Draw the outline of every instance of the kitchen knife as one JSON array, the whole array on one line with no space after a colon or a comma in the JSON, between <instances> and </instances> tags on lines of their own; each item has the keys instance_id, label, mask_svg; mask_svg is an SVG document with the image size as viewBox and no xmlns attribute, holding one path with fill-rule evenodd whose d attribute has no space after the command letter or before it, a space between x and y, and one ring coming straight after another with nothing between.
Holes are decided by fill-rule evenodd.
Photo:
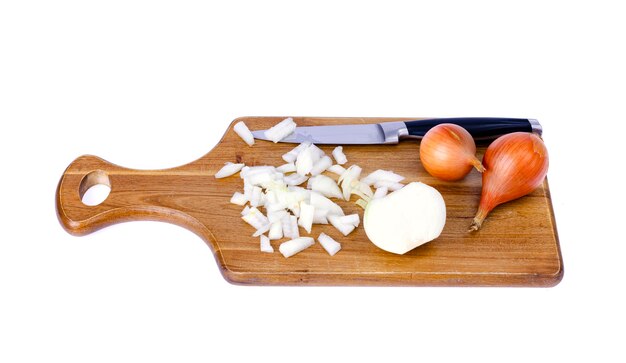
<instances>
[{"instance_id":1,"label":"kitchen knife","mask_svg":"<svg viewBox=\"0 0 626 363\"><path fill-rule=\"evenodd\" d=\"M309 142L317 144L395 144L404 139L421 139L430 128L443 123L452 123L463 127L477 140L491 140L508 133L517 132L531 132L541 135L542 128L538 121L533 119L479 117L465 117L461 118L440 118L406 121L385 122L376 124L363 124L297 127L295 131L280 142L295 143ZM256 139L270 140L264 136L265 130L251 131Z\"/></svg>"}]
</instances>

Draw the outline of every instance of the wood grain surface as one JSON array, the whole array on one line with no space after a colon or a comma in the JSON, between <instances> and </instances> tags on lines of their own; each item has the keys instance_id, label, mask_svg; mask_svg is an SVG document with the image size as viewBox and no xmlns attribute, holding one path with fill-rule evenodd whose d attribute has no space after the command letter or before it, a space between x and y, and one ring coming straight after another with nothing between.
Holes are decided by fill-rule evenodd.
<instances>
[{"instance_id":1,"label":"wood grain surface","mask_svg":"<svg viewBox=\"0 0 626 363\"><path fill-rule=\"evenodd\" d=\"M474 170L460 182L443 182L428 175L419 161L419 141L405 141L397 145L375 145L343 146L350 165L355 163L363 167L365 174L378 169L392 170L407 177L406 182L421 181L440 190L447 205L447 222L440 237L403 255L395 255L379 249L368 241L362 225L345 238L329 225L314 225L311 235L316 238L323 231L342 243L342 250L331 258L318 243L308 249L286 260L278 251L278 245L286 239L271 242L277 252L271 254L259 252L259 239L251 236L254 230L239 218L242 207L228 203L232 194L243 189L243 184L238 175L216 180L213 175L227 162L242 162L248 165L282 165L281 155L296 145L258 141L250 148L231 130L234 123L243 119L251 130L270 128L285 117L245 117L233 121L218 145L200 159L176 168L161 170L135 170L118 166L94 156L86 155L75 159L64 172L58 185L56 199L57 215L63 227L71 234L83 235L116 223L138 220L151 220L173 223L193 231L205 241L211 249L225 279L234 284L268 285L487 286L554 286L562 280L563 265L547 180L532 194L496 208L490 215L479 232L467 233L478 204L481 187L481 175ZM412 118L341 118L293 117L299 126L371 123L416 119ZM108 184L112 190L104 202L96 206L87 206L80 201L85 191L95 184ZM363 210L354 204L354 196L350 202L338 201L346 214L359 213L362 219ZM335 146L319 145L329 156ZM478 145L479 158L484 153L485 145Z\"/></svg>"}]
</instances>

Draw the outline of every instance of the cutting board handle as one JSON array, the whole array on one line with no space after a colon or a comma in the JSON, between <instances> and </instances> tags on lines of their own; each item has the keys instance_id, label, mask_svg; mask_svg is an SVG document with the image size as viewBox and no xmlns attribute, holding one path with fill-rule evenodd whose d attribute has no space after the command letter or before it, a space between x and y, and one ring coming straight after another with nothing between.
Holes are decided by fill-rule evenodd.
<instances>
[{"instance_id":1,"label":"cutting board handle","mask_svg":"<svg viewBox=\"0 0 626 363\"><path fill-rule=\"evenodd\" d=\"M116 223L140 220L149 220L167 222L179 225L191 230L210 242L210 233L205 226L188 214L175 208L179 200L171 197L180 196L180 185L168 183L168 179L177 168L160 170L139 170L120 167L95 156L85 155L72 161L61 177L56 192L56 209L58 218L65 230L74 235L84 235ZM94 206L88 206L81 201L86 191L97 183L110 186L110 193L102 203Z\"/></svg>"}]
</instances>

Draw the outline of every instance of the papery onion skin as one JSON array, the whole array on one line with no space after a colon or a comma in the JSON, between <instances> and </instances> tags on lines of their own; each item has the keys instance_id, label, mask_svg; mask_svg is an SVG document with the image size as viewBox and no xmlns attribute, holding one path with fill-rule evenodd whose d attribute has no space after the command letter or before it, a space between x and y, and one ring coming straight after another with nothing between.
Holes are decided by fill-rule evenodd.
<instances>
[{"instance_id":1,"label":"papery onion skin","mask_svg":"<svg viewBox=\"0 0 626 363\"><path fill-rule=\"evenodd\" d=\"M463 127L454 124L444 123L431 128L424 136L420 143L420 159L424 167L429 174L444 181L454 181L462 179L471 171L473 166L480 172L484 171L482 164L475 156L476 148L473 138Z\"/></svg>"},{"instance_id":2,"label":"papery onion skin","mask_svg":"<svg viewBox=\"0 0 626 363\"><path fill-rule=\"evenodd\" d=\"M517 132L502 136L494 141L487 149L483 158L483 164L486 169L482 177L482 187L480 203L477 213L469 230L478 231L489 212L499 205L529 194L542 184L547 173L549 163L548 152L541 138L535 134L523 132Z\"/></svg>"}]
</instances>

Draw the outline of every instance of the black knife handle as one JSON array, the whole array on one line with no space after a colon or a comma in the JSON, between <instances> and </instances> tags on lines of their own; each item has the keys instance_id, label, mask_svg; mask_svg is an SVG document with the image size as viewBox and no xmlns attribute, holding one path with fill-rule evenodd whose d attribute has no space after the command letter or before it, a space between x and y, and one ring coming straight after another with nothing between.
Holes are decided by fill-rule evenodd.
<instances>
[{"instance_id":1,"label":"black knife handle","mask_svg":"<svg viewBox=\"0 0 626 363\"><path fill-rule=\"evenodd\" d=\"M508 133L517 132L534 132L540 136L542 131L541 126L537 120L531 119L509 118L483 117L463 117L459 118L446 118L428 119L412 121L404 121L408 132L408 137L419 138L423 137L428 130L437 125L445 123L450 123L458 125L465 129L477 140L491 140Z\"/></svg>"}]
</instances>

